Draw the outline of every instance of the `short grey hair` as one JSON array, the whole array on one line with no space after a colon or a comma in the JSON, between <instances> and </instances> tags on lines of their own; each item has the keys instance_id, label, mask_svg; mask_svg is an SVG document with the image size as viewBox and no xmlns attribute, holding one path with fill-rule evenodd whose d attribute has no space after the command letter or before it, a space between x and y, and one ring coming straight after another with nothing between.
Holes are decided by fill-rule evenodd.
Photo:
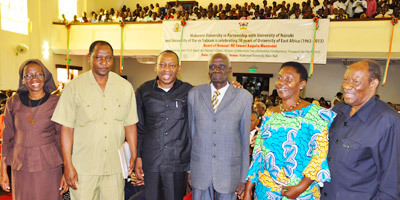
<instances>
[{"instance_id":1,"label":"short grey hair","mask_svg":"<svg viewBox=\"0 0 400 200\"><path fill-rule=\"evenodd\" d=\"M226 63L230 68L231 66L230 61L228 56L222 53L216 53L212 55L209 60L208 63L210 65L213 59L216 58L222 58L227 60L227 63Z\"/></svg>"},{"instance_id":2,"label":"short grey hair","mask_svg":"<svg viewBox=\"0 0 400 200\"><path fill-rule=\"evenodd\" d=\"M361 62L366 62L368 65L370 75L369 76L369 80L370 82L375 79L377 79L380 83L382 79L382 69L381 65L377 62L373 60L369 59L365 59L363 60L358 61Z\"/></svg>"}]
</instances>

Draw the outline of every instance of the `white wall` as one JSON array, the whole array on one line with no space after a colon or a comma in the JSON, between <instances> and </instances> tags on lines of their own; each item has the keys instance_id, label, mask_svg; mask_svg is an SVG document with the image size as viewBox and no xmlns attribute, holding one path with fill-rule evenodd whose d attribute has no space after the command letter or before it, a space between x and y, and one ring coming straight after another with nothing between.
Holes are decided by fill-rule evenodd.
<instances>
[{"instance_id":1,"label":"white wall","mask_svg":"<svg viewBox=\"0 0 400 200\"><path fill-rule=\"evenodd\" d=\"M58 10L58 1L54 0L28 0L28 17L31 22L31 27L29 35L18 34L6 31L0 30L1 45L0 56L0 89L17 89L18 85L18 67L27 59L33 58L42 60L49 70L53 73L56 71L53 65L53 57L51 51L47 60L43 54L44 50L43 46L44 42L48 42L50 47L51 45L50 40L52 32L51 33L52 26L51 22L57 20L58 12L48 12L51 11ZM16 55L15 50L17 43L22 43L28 45L29 49L27 53Z\"/></svg>"}]
</instances>

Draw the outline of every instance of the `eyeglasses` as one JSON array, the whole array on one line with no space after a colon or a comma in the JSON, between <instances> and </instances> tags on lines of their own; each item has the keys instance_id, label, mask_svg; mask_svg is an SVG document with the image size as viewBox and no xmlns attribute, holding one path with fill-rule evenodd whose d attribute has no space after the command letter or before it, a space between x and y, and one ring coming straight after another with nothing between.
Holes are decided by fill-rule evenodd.
<instances>
[{"instance_id":1,"label":"eyeglasses","mask_svg":"<svg viewBox=\"0 0 400 200\"><path fill-rule=\"evenodd\" d=\"M30 80L34 78L41 79L44 77L44 74L40 73L38 73L34 75L32 74L27 74L22 77L26 79L26 80Z\"/></svg>"},{"instance_id":2,"label":"eyeglasses","mask_svg":"<svg viewBox=\"0 0 400 200\"><path fill-rule=\"evenodd\" d=\"M209 70L214 71L215 71L217 67L222 71L224 71L229 67L227 65L221 64L218 65L212 64L209 65Z\"/></svg>"},{"instance_id":3,"label":"eyeglasses","mask_svg":"<svg viewBox=\"0 0 400 200\"><path fill-rule=\"evenodd\" d=\"M168 68L172 70L176 68L177 66L177 65L172 63L168 64L164 63L161 63L157 65L162 69L167 69Z\"/></svg>"}]
</instances>

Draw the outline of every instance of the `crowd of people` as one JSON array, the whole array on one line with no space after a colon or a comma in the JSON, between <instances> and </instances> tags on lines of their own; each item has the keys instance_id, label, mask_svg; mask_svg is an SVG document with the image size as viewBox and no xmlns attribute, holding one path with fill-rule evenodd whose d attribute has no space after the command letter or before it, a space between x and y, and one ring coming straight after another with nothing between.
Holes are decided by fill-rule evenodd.
<instances>
[{"instance_id":1,"label":"crowd of people","mask_svg":"<svg viewBox=\"0 0 400 200\"><path fill-rule=\"evenodd\" d=\"M254 2L248 3L232 5L228 3L224 5L211 3L206 7L199 6L197 1L190 7L183 7L178 1L173 7L168 4L161 8L157 2L155 5L145 6L137 4L135 9L128 8L124 5L121 9L117 9L112 8L109 10L100 9L98 12L92 11L89 17L85 11L80 18L75 15L71 22L78 23L120 22L156 22L168 20L246 20L275 19L311 19L315 17L331 19L345 19L356 18L360 19L371 18L390 18L393 16L400 17L400 0L323 0L309 0L298 3L294 2L292 5L283 1L280 3L273 1L271 5L267 0L264 0L262 5L256 5ZM65 23L69 22L63 14L61 21Z\"/></svg>"},{"instance_id":2,"label":"crowd of people","mask_svg":"<svg viewBox=\"0 0 400 200\"><path fill-rule=\"evenodd\" d=\"M137 90L136 95L130 83L112 71L114 57L112 45L105 41L94 41L89 48L88 60L91 70L82 74L67 84L59 97L50 93L56 89L52 75L40 60L31 59L24 62L19 69L19 87L15 95L9 97L5 108L0 178L0 186L5 191L12 191L14 200L26 200L60 199L68 189L72 200L103 199L123 200L127 185L123 178L118 151L126 140L129 145L131 156L128 169L134 184L143 188L145 199L181 200L185 197L187 184L191 185L193 200L278 199L321 199L325 200L344 199L399 199L400 164L400 115L374 95L382 78L382 67L374 60L361 60L351 65L345 72L342 84L343 94L338 93L332 109L328 109L322 100L313 104L299 97L307 85L308 77L307 69L299 62L288 62L281 64L275 84L276 90L266 100L271 103L268 108L257 100L254 107L257 112L252 112L252 95L239 84L228 80L232 73L231 64L227 55L220 53L212 54L207 65L210 81L196 87L177 78L181 68L178 55L169 49L158 54L154 79L144 82ZM7 171L7 166L12 167L11 182ZM249 150L254 147L250 158Z\"/></svg>"}]
</instances>

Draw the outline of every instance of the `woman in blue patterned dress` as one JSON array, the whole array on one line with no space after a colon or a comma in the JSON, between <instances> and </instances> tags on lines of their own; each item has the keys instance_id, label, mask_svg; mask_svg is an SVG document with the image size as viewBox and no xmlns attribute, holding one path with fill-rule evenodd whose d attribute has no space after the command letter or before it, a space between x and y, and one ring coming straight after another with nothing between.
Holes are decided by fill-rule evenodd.
<instances>
[{"instance_id":1,"label":"woman in blue patterned dress","mask_svg":"<svg viewBox=\"0 0 400 200\"><path fill-rule=\"evenodd\" d=\"M261 128L258 133L253 153L253 159L248 173L244 199L248 200L252 200L252 190L255 185L254 199L264 200L265 199L319 199L320 196L319 187L323 186L323 182L330 181L330 173L327 162L328 144L328 129L336 114L331 111L326 109L304 101L299 97L300 91L306 86L307 78L307 71L302 64L295 62L287 62L281 66L275 86L283 103L268 109L264 116Z\"/></svg>"}]
</instances>

